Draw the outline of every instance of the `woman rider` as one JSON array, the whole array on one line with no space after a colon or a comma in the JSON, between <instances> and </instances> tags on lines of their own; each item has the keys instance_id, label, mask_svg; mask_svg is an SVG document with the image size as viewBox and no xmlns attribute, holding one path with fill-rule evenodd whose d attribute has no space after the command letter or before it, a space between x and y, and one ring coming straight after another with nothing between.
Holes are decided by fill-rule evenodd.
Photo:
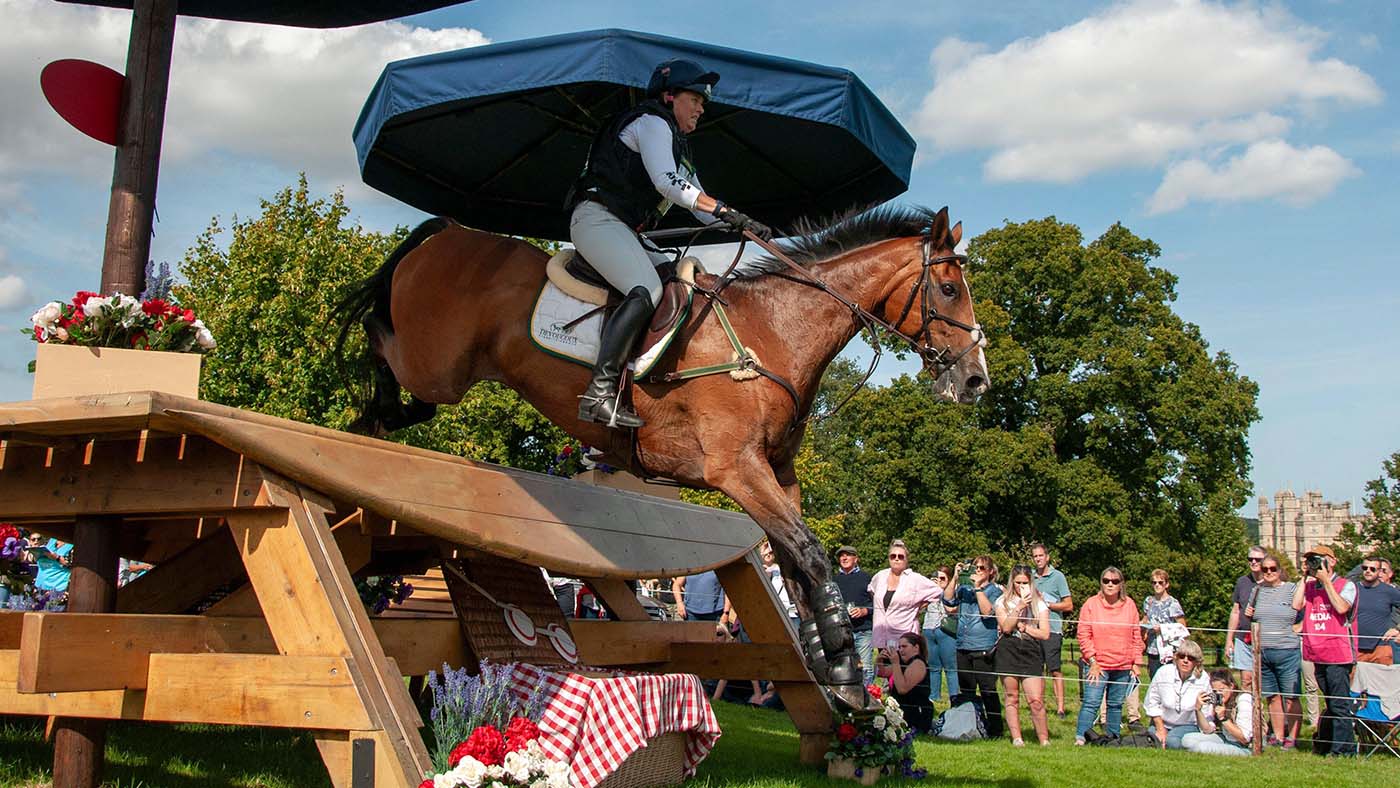
<instances>
[{"instance_id":1,"label":"woman rider","mask_svg":"<svg viewBox=\"0 0 1400 788\"><path fill-rule=\"evenodd\" d=\"M737 230L747 229L762 237L771 237L771 230L703 192L690 159L687 135L694 131L719 75L690 60L674 59L658 64L649 81L646 101L609 119L594 139L584 172L575 186L571 203L570 236L574 245L604 279L625 296L603 328L591 382L580 399L579 420L629 428L642 427L643 420L619 403L619 378L637 336L644 330L661 298L662 286L654 267L669 258L644 248L638 233L654 227L673 203L690 210L704 224L720 221Z\"/></svg>"}]
</instances>

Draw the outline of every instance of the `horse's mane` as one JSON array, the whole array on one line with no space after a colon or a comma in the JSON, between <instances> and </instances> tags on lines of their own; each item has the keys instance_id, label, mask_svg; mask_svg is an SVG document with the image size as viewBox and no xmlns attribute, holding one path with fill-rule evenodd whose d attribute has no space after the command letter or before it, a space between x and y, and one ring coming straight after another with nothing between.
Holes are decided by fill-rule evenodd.
<instances>
[{"instance_id":1,"label":"horse's mane","mask_svg":"<svg viewBox=\"0 0 1400 788\"><path fill-rule=\"evenodd\" d=\"M921 206L886 205L867 209L859 209L821 221L802 219L793 227L794 234L782 243L784 253L803 266L828 260L852 250L894 238L919 236L928 231L937 212ZM754 260L745 267L745 273L751 277L785 270L785 265L769 254Z\"/></svg>"}]
</instances>

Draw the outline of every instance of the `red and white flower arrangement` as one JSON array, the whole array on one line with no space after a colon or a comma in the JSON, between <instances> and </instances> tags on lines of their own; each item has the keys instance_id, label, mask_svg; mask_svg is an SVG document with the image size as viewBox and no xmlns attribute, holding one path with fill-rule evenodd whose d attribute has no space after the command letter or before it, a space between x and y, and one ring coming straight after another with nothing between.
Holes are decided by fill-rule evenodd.
<instances>
[{"instance_id":1,"label":"red and white flower arrangement","mask_svg":"<svg viewBox=\"0 0 1400 788\"><path fill-rule=\"evenodd\" d=\"M122 294L104 296L88 291L81 291L68 303L55 301L48 303L31 316L32 327L23 331L37 342L43 343L175 352L204 352L216 348L214 336L193 311L161 298L151 298L144 301Z\"/></svg>"},{"instance_id":2,"label":"red and white flower arrangement","mask_svg":"<svg viewBox=\"0 0 1400 788\"><path fill-rule=\"evenodd\" d=\"M452 748L448 763L450 770L424 779L418 788L507 788L521 786L528 788L570 788L571 773L569 763L548 759L538 742L540 733L536 724L524 717L514 717L503 732L490 724L476 727L467 738Z\"/></svg>"}]
</instances>

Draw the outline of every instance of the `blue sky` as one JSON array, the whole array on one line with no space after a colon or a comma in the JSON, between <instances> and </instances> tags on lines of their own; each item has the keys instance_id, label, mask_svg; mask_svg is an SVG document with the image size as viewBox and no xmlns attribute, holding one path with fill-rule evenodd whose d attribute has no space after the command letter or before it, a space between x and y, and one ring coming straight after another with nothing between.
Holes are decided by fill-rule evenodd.
<instances>
[{"instance_id":1,"label":"blue sky","mask_svg":"<svg viewBox=\"0 0 1400 788\"><path fill-rule=\"evenodd\" d=\"M1396 112L1400 7L1388 2L1228 3L1154 1L962 4L905 1L652 3L604 1L480 0L398 22L340 31L305 31L184 19L179 22L152 256L175 264L212 217L255 216L259 202L305 171L318 194L343 187L359 221L375 230L418 221L421 215L359 185L349 131L383 63L426 52L595 28L624 27L850 68L881 96L920 142L907 202L949 206L971 236L1003 223L1053 215L1095 237L1116 220L1163 246L1162 265L1180 276L1177 310L1261 386L1262 421L1251 430L1255 493L1319 488L1328 499L1360 502L1365 481L1379 475L1381 459L1400 448L1400 422L1391 403L1400 383L1393 352L1400 343L1400 288L1394 285L1400 197L1400 118ZM27 398L32 347L17 331L41 303L93 287L98 279L112 161L111 150L69 129L43 102L37 72L50 60L76 56L122 69L130 15L39 0L0 0L0 106L0 324L15 328L0 335L0 401Z\"/></svg>"}]
</instances>

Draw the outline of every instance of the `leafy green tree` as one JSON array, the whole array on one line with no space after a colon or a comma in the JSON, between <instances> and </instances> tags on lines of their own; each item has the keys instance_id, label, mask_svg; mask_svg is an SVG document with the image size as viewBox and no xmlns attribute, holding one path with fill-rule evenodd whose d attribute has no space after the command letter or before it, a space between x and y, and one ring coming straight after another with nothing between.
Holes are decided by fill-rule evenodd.
<instances>
[{"instance_id":1,"label":"leafy green tree","mask_svg":"<svg viewBox=\"0 0 1400 788\"><path fill-rule=\"evenodd\" d=\"M1356 519L1344 525L1337 544L1339 560L1342 566L1352 567L1367 555L1375 554L1388 558L1393 565L1400 564L1400 452L1395 452L1382 462L1382 475L1366 484L1365 506L1370 517Z\"/></svg>"},{"instance_id":2,"label":"leafy green tree","mask_svg":"<svg viewBox=\"0 0 1400 788\"><path fill-rule=\"evenodd\" d=\"M332 354L336 329L332 309L354 285L374 271L407 233L405 227L384 235L347 222L350 212L339 190L328 198L313 198L304 177L262 204L262 213L254 219L233 219L226 248L223 227L215 218L186 254L179 268L186 281L177 291L183 304L195 310L215 333L219 346L206 358L201 389L209 401L334 428L342 428L356 416L358 401ZM440 408L438 418L393 436L404 443L511 466L544 470L568 438L511 390L492 383L475 386L461 404ZM349 359L357 357L365 337L351 331ZM368 370L353 365L348 371L351 380L365 379Z\"/></svg>"}]
</instances>

